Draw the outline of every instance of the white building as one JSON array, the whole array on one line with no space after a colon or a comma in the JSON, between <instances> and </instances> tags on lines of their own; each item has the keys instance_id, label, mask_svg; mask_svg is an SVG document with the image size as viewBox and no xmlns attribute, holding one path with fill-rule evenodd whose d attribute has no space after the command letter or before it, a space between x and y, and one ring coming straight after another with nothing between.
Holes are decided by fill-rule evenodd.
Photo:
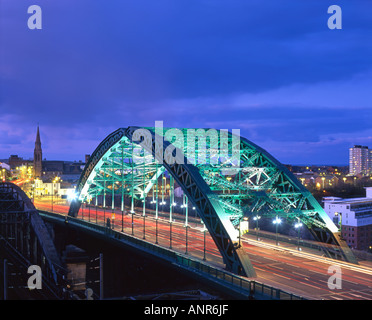
<instances>
[{"instance_id":1,"label":"white building","mask_svg":"<svg viewBox=\"0 0 372 320\"><path fill-rule=\"evenodd\" d=\"M367 146L355 145L351 148L349 150L349 174L354 176L358 174L367 175L371 173L371 165L372 159L371 160L372 151L371 153L372 150L369 150Z\"/></svg>"},{"instance_id":2,"label":"white building","mask_svg":"<svg viewBox=\"0 0 372 320\"><path fill-rule=\"evenodd\" d=\"M52 194L57 197L63 198L67 198L71 193L74 193L75 189L76 188L61 188L61 186L60 182L54 182L45 183L41 180L39 179L35 179L35 183L33 187L34 187L35 196L51 196Z\"/></svg>"},{"instance_id":3,"label":"white building","mask_svg":"<svg viewBox=\"0 0 372 320\"><path fill-rule=\"evenodd\" d=\"M336 225L341 225L342 238L346 240L347 244L354 249L365 250L372 248L372 187L366 188L366 197L362 198L354 198L346 199L335 197L327 197L323 198L324 206L324 210Z\"/></svg>"},{"instance_id":4,"label":"white building","mask_svg":"<svg viewBox=\"0 0 372 320\"><path fill-rule=\"evenodd\" d=\"M8 164L1 162L0 163L0 168L2 169L6 169L4 170L10 171L10 166Z\"/></svg>"}]
</instances>

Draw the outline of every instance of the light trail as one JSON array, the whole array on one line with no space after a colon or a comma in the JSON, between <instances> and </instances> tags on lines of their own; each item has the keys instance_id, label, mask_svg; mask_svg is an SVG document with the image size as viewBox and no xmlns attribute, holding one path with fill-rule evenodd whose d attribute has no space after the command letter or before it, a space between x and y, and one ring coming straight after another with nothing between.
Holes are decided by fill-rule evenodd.
<instances>
[{"instance_id":1,"label":"light trail","mask_svg":"<svg viewBox=\"0 0 372 320\"><path fill-rule=\"evenodd\" d=\"M276 287L304 296L317 299L370 299L372 295L372 283L371 279L372 269L321 257L316 255L274 245L250 239L245 236L242 240L242 245L247 252L257 273L257 280L262 283ZM156 233L158 237L158 244L166 248L170 248L170 230L169 215L165 212L158 213L163 217L158 219L158 231L156 232L156 218L152 215L153 211L149 210L146 214L145 223L145 241L156 243ZM189 255L202 260L204 253L204 237L199 220L194 218L192 225L188 229L188 241L187 250ZM182 216L173 214L173 218L180 220L172 222L172 250L185 254L186 248L186 239L184 223L181 219ZM107 217L111 220L112 210L92 207L89 214L89 207L79 211L78 218L82 219L82 211L84 215L84 220L93 223L97 220L99 225L105 226ZM206 245L205 250L207 263L224 268L223 260L211 236L207 232L205 241ZM329 265L337 265L342 267L344 283L341 291L333 291L328 288L327 281L331 275L327 273ZM128 213L130 208L126 208L123 217L121 211L115 210L114 230L121 232L122 226L125 234L132 235L132 216ZM134 237L143 240L143 223L142 208L136 208L136 213L133 217L133 227ZM65 204L53 203L53 211L64 215L68 213L69 206ZM51 203L35 199L35 205L38 209L51 211Z\"/></svg>"}]
</instances>

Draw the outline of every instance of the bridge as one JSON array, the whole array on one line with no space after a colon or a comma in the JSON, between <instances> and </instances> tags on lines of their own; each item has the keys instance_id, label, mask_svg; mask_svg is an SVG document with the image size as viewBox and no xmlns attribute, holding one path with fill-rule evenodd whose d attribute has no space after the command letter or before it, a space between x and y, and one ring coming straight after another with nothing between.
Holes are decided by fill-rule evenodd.
<instances>
[{"instance_id":1,"label":"bridge","mask_svg":"<svg viewBox=\"0 0 372 320\"><path fill-rule=\"evenodd\" d=\"M124 211L126 194L131 200L131 213L134 213L134 201L143 201L143 216L146 215L146 199L150 191L155 192L156 218L159 204L159 193L162 192L162 205L166 205L163 195L166 190L163 183L159 189L159 182L168 179L164 176L169 175L169 220L171 225L174 205L174 196L175 182L181 189L184 196L183 206L187 209L189 201L200 217L222 256L227 270L249 277L255 277L255 272L248 256L239 243L241 222L244 217L254 215L282 217L289 221L294 220L301 221L319 242L329 244L323 248L326 256L351 262L357 263L347 244L341 238L339 231L312 195L286 168L264 150L246 139L228 132L211 129L169 129L129 127L119 129L106 137L93 153L83 172L77 187L77 199L72 204L68 215L77 216L81 204L103 195L103 206L106 207L106 196L111 194L111 209L115 208L115 194L121 194L120 206Z\"/></svg>"},{"instance_id":2,"label":"bridge","mask_svg":"<svg viewBox=\"0 0 372 320\"><path fill-rule=\"evenodd\" d=\"M261 218L273 218L278 222L284 220L288 223L302 223L314 237L316 250L322 253L321 260L342 264L350 269L357 268L357 260L340 235L339 231L310 193L286 168L264 150L246 139L232 133L210 129L173 129L129 127L118 129L103 140L93 153L81 176L71 203L56 203L50 207L46 201L34 200L40 216L49 223L65 225L106 238L118 243L159 257L171 263L240 297L279 299L302 299L301 295L292 294L290 290L280 289L281 285L273 286L257 281L257 267L261 273L263 263L251 262L257 258L256 254L275 249L274 245L270 248L264 247L253 239L247 240L249 234L246 221ZM363 269L368 280L370 269ZM365 280L366 290L371 286Z\"/></svg>"},{"instance_id":3,"label":"bridge","mask_svg":"<svg viewBox=\"0 0 372 320\"><path fill-rule=\"evenodd\" d=\"M42 291L35 291L35 293L42 293L42 298L48 298L61 299L67 296L66 283L66 266L63 265L53 243L49 230L31 201L19 187L11 183L0 183L0 238L2 250L6 250L6 255L9 256L9 262L6 258L3 265L4 281L7 282L7 275L8 263L15 265L18 271L22 271L21 274L26 275L30 266L36 266L40 267L42 274L42 283L46 289ZM7 283L4 283L4 299L7 299Z\"/></svg>"}]
</instances>

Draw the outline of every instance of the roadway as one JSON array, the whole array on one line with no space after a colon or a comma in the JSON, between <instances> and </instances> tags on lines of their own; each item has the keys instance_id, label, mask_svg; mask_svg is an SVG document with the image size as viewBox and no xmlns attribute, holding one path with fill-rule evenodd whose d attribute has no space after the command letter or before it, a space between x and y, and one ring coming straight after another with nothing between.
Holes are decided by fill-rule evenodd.
<instances>
[{"instance_id":1,"label":"roadway","mask_svg":"<svg viewBox=\"0 0 372 320\"><path fill-rule=\"evenodd\" d=\"M372 268L365 266L357 266L352 264L324 258L312 253L298 251L295 247L283 246L276 246L275 241L261 238L258 242L255 237L248 233L242 237L242 245L248 254L257 274L257 281L310 299L341 300L372 300ZM222 258L210 235L206 232L204 241L203 226L198 218L190 217L186 235L186 230L183 216L173 213L173 223L169 223L169 213L161 213L156 223L153 210L146 209L146 216L142 217L142 208L135 208L136 215L126 214L122 215L121 211L115 210L114 224L112 221L112 210L93 207L81 209L78 218L104 225L108 217L114 229L153 243L157 240L159 245L182 253L186 253L199 259L206 259L206 263L222 268L224 267ZM328 287L328 279L333 275L327 271L330 266L337 266L341 268L342 288L333 290ZM51 201L35 199L35 207L41 210L51 211ZM67 214L69 207L65 202L53 203L53 212Z\"/></svg>"}]
</instances>

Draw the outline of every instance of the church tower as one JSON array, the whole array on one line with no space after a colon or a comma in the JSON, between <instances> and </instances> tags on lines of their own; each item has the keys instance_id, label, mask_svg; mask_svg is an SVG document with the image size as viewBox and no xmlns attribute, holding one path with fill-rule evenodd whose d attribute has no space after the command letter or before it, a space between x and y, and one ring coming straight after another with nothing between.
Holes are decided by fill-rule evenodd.
<instances>
[{"instance_id":1,"label":"church tower","mask_svg":"<svg viewBox=\"0 0 372 320\"><path fill-rule=\"evenodd\" d=\"M33 163L34 167L34 177L36 178L40 178L42 173L42 152L40 136L39 129L39 125L37 128L37 134L35 144L34 155L34 159Z\"/></svg>"}]
</instances>

